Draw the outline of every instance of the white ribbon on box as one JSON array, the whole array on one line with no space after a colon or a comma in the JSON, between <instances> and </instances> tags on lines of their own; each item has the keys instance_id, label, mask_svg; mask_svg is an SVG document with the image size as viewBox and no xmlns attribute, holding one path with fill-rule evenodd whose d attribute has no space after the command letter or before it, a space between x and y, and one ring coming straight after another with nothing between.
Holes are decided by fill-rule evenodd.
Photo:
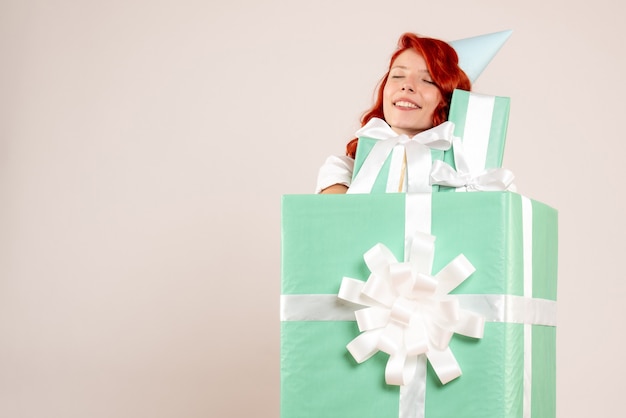
<instances>
[{"instance_id":1,"label":"white ribbon on box","mask_svg":"<svg viewBox=\"0 0 626 418\"><path fill-rule=\"evenodd\" d=\"M481 172L485 167L490 141L493 113L495 106L495 96L486 95L470 92L468 100L462 137L464 142L468 147L467 159L468 167L468 172L475 173Z\"/></svg>"},{"instance_id":2,"label":"white ribbon on box","mask_svg":"<svg viewBox=\"0 0 626 418\"><path fill-rule=\"evenodd\" d=\"M515 187L513 183L514 177L513 173L509 170L504 168L498 168L486 169L476 173L471 172L465 151L464 145L460 138L453 136L452 145L456 170L446 163L439 160L434 161L432 165L432 170L430 174L430 183L444 186L455 187L457 191L502 191L507 190L514 191Z\"/></svg>"},{"instance_id":3,"label":"white ribbon on box","mask_svg":"<svg viewBox=\"0 0 626 418\"><path fill-rule=\"evenodd\" d=\"M356 132L356 137L366 137L378 140L371 150L349 188L347 193L370 193L382 167L392 151L401 157L392 158L392 166L387 181L386 192L394 192L405 191L409 193L416 193L429 192L431 188L429 180L432 164L431 149L446 150L450 148L454 127L453 122L446 122L412 137L402 134L398 136L384 120L377 118L372 118L367 124ZM405 177L402 171L406 154L406 190L402 187Z\"/></svg>"},{"instance_id":4,"label":"white ribbon on box","mask_svg":"<svg viewBox=\"0 0 626 418\"><path fill-rule=\"evenodd\" d=\"M455 294L461 309L466 309L484 317L486 322L526 324L531 325L556 326L556 301L522 296L495 294ZM280 321L355 321L355 310L366 307L337 299L337 294L294 294L280 296Z\"/></svg>"}]
</instances>

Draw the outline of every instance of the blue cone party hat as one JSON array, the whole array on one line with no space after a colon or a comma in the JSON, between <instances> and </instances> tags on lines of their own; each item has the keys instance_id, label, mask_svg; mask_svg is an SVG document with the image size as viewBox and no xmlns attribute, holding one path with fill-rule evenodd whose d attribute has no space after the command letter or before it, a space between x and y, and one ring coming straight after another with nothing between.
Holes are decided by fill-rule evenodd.
<instances>
[{"instance_id":1,"label":"blue cone party hat","mask_svg":"<svg viewBox=\"0 0 626 418\"><path fill-rule=\"evenodd\" d=\"M459 57L459 64L473 84L476 80L511 35L511 30L497 32L463 39L450 42L449 43L455 50Z\"/></svg>"}]
</instances>

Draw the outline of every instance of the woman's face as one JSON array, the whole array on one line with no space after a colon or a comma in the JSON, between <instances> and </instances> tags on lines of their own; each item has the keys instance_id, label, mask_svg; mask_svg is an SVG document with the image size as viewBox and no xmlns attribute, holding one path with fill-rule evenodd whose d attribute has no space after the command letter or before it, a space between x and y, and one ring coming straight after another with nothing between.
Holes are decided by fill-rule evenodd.
<instances>
[{"instance_id":1,"label":"woman's face","mask_svg":"<svg viewBox=\"0 0 626 418\"><path fill-rule=\"evenodd\" d=\"M407 49L399 55L393 63L385 86L383 90L383 111L385 120L396 133L412 136L433 126L433 115L436 108L443 99L438 87L434 83L428 71L425 61L422 56L412 49Z\"/></svg>"}]
</instances>

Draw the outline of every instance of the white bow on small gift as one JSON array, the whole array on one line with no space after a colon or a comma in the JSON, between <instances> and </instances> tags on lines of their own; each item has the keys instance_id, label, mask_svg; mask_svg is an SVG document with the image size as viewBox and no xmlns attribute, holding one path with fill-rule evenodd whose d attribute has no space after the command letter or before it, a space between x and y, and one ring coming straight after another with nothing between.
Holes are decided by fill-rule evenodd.
<instances>
[{"instance_id":1,"label":"white bow on small gift","mask_svg":"<svg viewBox=\"0 0 626 418\"><path fill-rule=\"evenodd\" d=\"M432 170L430 176L430 184L434 184L453 187L460 191L502 191L506 190L515 191L515 185L513 184L514 176L510 170L503 168L498 168L486 169L475 174L471 173L465 154L463 142L457 137L453 137L452 141L452 145L456 170L446 163L442 161L436 160L432 165Z\"/></svg>"},{"instance_id":2,"label":"white bow on small gift","mask_svg":"<svg viewBox=\"0 0 626 418\"><path fill-rule=\"evenodd\" d=\"M372 118L365 126L356 132L357 137L365 137L379 140L373 147L353 181L347 193L370 193L375 182L385 162L396 146L403 147L406 154L406 164L407 192L412 193L431 192L429 178L432 165L431 149L446 150L450 148L453 135L454 126L453 122L445 122L433 128L424 131L412 137L403 134L399 135L384 121L378 118ZM392 190L388 187L387 192L393 192L398 190Z\"/></svg>"}]
</instances>

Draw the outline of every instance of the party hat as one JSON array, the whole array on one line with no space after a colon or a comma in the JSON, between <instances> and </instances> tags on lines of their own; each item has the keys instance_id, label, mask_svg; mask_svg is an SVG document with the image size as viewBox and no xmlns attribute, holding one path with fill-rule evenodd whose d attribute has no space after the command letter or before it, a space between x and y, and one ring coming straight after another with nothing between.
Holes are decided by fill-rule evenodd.
<instances>
[{"instance_id":1,"label":"party hat","mask_svg":"<svg viewBox=\"0 0 626 418\"><path fill-rule=\"evenodd\" d=\"M510 36L512 32L511 30L497 32L449 42L459 56L459 64L469 78L472 83L476 80Z\"/></svg>"}]
</instances>

